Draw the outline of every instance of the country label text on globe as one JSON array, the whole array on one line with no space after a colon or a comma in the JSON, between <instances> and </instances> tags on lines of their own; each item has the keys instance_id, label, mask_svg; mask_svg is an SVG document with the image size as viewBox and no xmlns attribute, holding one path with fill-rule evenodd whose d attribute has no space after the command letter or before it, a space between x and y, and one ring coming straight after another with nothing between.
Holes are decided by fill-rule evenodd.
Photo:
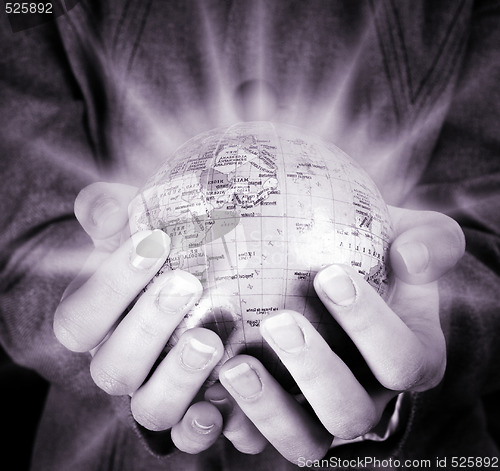
<instances>
[{"instance_id":1,"label":"country label text on globe","mask_svg":"<svg viewBox=\"0 0 500 471\"><path fill-rule=\"evenodd\" d=\"M171 237L171 254L162 270L183 269L198 277L204 289L200 302L187 314L168 343L173 345L184 330L198 326L210 328L220 335L225 345L224 361L242 351L266 358L269 350L259 332L259 324L265 316L282 309L293 310L305 315L322 334L334 322L331 315L321 306L312 284L315 274L323 267L333 263L340 263L354 267L381 296L386 297L389 290L388 273L386 262L392 231L388 210L375 184L360 166L334 145L289 126L265 122L250 122L213 130L193 138L176 151L147 183L130 206L131 231L160 228Z\"/></svg>"}]
</instances>

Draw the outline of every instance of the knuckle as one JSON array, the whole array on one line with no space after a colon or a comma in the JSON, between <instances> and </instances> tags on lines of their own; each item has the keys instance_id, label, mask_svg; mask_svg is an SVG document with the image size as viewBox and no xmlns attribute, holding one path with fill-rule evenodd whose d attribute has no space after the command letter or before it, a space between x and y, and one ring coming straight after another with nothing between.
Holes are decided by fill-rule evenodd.
<instances>
[{"instance_id":1,"label":"knuckle","mask_svg":"<svg viewBox=\"0 0 500 471\"><path fill-rule=\"evenodd\" d=\"M307 364L307 367L297 368L294 372L294 378L297 383L301 385L302 388L306 389L316 389L317 387L321 387L322 382L324 378L322 372L318 366L311 364Z\"/></svg>"},{"instance_id":2,"label":"knuckle","mask_svg":"<svg viewBox=\"0 0 500 471\"><path fill-rule=\"evenodd\" d=\"M238 451L245 454L258 454L262 452L267 445L267 441L264 436L252 429L249 430L248 426L245 427L245 424L238 424L239 427L228 429L227 425L223 431L223 435L229 440Z\"/></svg>"},{"instance_id":3,"label":"knuckle","mask_svg":"<svg viewBox=\"0 0 500 471\"><path fill-rule=\"evenodd\" d=\"M68 349L75 352L84 352L90 350L81 340L81 335L82 327L78 324L73 316L62 306L57 309L55 314L53 326L54 333L59 342Z\"/></svg>"},{"instance_id":4,"label":"knuckle","mask_svg":"<svg viewBox=\"0 0 500 471\"><path fill-rule=\"evenodd\" d=\"M169 426L164 426L159 422L155 416L148 411L143 409L136 411L132 411L133 416L136 421L142 426L147 429L151 431L159 431L166 430Z\"/></svg>"},{"instance_id":5,"label":"knuckle","mask_svg":"<svg viewBox=\"0 0 500 471\"><path fill-rule=\"evenodd\" d=\"M376 426L380 419L379 415L374 404L371 400L367 399L363 404L358 403L352 407L348 407L345 413L336 415L329 423L325 424L325 428L333 435L345 440L351 440L367 433Z\"/></svg>"},{"instance_id":6,"label":"knuckle","mask_svg":"<svg viewBox=\"0 0 500 471\"><path fill-rule=\"evenodd\" d=\"M415 388L415 391L420 392L428 390L433 388L437 386L442 380L444 376L444 372L443 374L435 374L431 376L420 386Z\"/></svg>"},{"instance_id":7,"label":"knuckle","mask_svg":"<svg viewBox=\"0 0 500 471\"><path fill-rule=\"evenodd\" d=\"M422 380L414 389L416 391L423 391L434 388L441 382L444 377L447 362L446 359L446 352L442 356L436 357L435 361L431 363L427 373Z\"/></svg>"},{"instance_id":8,"label":"knuckle","mask_svg":"<svg viewBox=\"0 0 500 471\"><path fill-rule=\"evenodd\" d=\"M358 316L357 320L353 318L349 320L349 325L348 330L350 335L355 336L363 336L370 337L371 332L370 331L374 332L376 327L371 321L369 317L365 316Z\"/></svg>"},{"instance_id":9,"label":"knuckle","mask_svg":"<svg viewBox=\"0 0 500 471\"><path fill-rule=\"evenodd\" d=\"M442 332L436 334L425 343L421 343L411 356L407 355L404 361L399 360L397 365L388 365L385 369L385 376L380 381L382 385L391 390L396 391L422 391L430 389L438 385L444 377L447 362L446 345Z\"/></svg>"},{"instance_id":10,"label":"knuckle","mask_svg":"<svg viewBox=\"0 0 500 471\"><path fill-rule=\"evenodd\" d=\"M137 320L137 326L139 333L139 338L146 344L159 338L161 334L161 330L158 325L158 323L153 321L154 320L148 317L147 313L138 313L136 318Z\"/></svg>"},{"instance_id":11,"label":"knuckle","mask_svg":"<svg viewBox=\"0 0 500 471\"><path fill-rule=\"evenodd\" d=\"M132 389L125 376L116 369L109 366L105 366L99 365L94 359L91 363L90 368L91 375L94 382L98 387L110 395L125 395L131 393Z\"/></svg>"},{"instance_id":12,"label":"knuckle","mask_svg":"<svg viewBox=\"0 0 500 471\"><path fill-rule=\"evenodd\" d=\"M235 442L230 438L226 436L227 439L233 443L233 446L239 451L244 454L255 455L260 454L266 447L267 443L262 440L256 443L248 443L247 441Z\"/></svg>"},{"instance_id":13,"label":"knuckle","mask_svg":"<svg viewBox=\"0 0 500 471\"><path fill-rule=\"evenodd\" d=\"M405 391L412 390L423 382L427 376L426 373L427 369L425 364L419 356L417 356L397 366L387 368L385 377L381 381L382 385L391 390L396 391Z\"/></svg>"},{"instance_id":14,"label":"knuckle","mask_svg":"<svg viewBox=\"0 0 500 471\"><path fill-rule=\"evenodd\" d=\"M310 445L307 449L303 449L299 451L293 461L298 462L299 458L304 458L308 461L313 461L320 460L325 457L331 445L332 437L328 437L318 441L314 445Z\"/></svg>"},{"instance_id":15,"label":"knuckle","mask_svg":"<svg viewBox=\"0 0 500 471\"><path fill-rule=\"evenodd\" d=\"M131 411L134 418L137 422L145 428L151 431L161 431L166 430L172 427L176 422L171 423L163 417L160 417L158 413L150 407L144 405L142 401L134 400L136 396L133 396L131 402Z\"/></svg>"},{"instance_id":16,"label":"knuckle","mask_svg":"<svg viewBox=\"0 0 500 471\"><path fill-rule=\"evenodd\" d=\"M112 274L108 275L104 274L105 276L100 277L100 282L99 284L102 291L103 297L109 296L115 299L122 299L127 298L131 295L127 291L127 283L124 284L123 273L121 277L113 276Z\"/></svg>"}]
</instances>

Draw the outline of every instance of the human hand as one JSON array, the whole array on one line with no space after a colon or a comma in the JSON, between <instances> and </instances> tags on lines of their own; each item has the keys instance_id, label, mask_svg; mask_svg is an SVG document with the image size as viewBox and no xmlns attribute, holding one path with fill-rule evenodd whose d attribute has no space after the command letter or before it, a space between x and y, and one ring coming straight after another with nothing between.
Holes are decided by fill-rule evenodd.
<instances>
[{"instance_id":1,"label":"human hand","mask_svg":"<svg viewBox=\"0 0 500 471\"><path fill-rule=\"evenodd\" d=\"M423 282L437 278L454 264L463 251L463 238L461 232L453 221L435 213L410 212L393 208L391 211L398 236L392 246L392 253L399 245L406 244L406 249L411 249L410 242L417 243L416 252L391 255L394 271L398 277L409 282ZM80 195L80 203L75 204L75 210L82 225L93 239L96 246L93 257L97 259L106 258L119 244L121 229L126 226L128 219L127 208L129 200L135 195L136 190L121 186L98 184ZM221 414L208 402L198 402L191 407L181 420L172 427L172 437L177 447L192 454L207 448L214 442L221 428ZM268 442L259 431L220 385L216 385L207 392L207 398L220 409L224 418L224 433L235 445L241 451L248 453L258 453ZM320 427L321 436L312 437L309 443L313 448L318 440L323 443L321 450L329 446L331 439L330 434L324 434ZM420 253L429 253L428 263L422 263L422 258L411 256ZM102 211L102 204L110 203L109 199L114 200L111 211ZM162 416L165 404L158 404L154 416ZM71 292L82 283L78 278L67 291ZM204 427L197 429L196 424L208 424ZM426 223L432 226L430 231L425 229ZM299 414L304 419L307 415ZM430 237L431 231L435 237Z\"/></svg>"},{"instance_id":2,"label":"human hand","mask_svg":"<svg viewBox=\"0 0 500 471\"><path fill-rule=\"evenodd\" d=\"M350 338L362 356L369 370L351 368L331 348L305 317L290 310L269 317L261 323L261 332L295 380L315 414L310 414L269 374L257 359L244 355L234 357L222 367L219 377L224 389L219 384L206 392L206 398L219 407L225 418L224 433L242 453L259 453L268 441L288 460L296 463L298 458L319 459L328 451L333 436L349 439L363 435L377 425L388 402L402 391L424 391L437 385L443 377L446 363L446 344L440 324L437 279L457 262L464 252L464 237L459 225L442 214L390 208L395 230L395 239L391 247L390 257L395 279L391 300L387 305L354 269L334 264L320 271L314 281L316 291L326 308Z\"/></svg>"},{"instance_id":3,"label":"human hand","mask_svg":"<svg viewBox=\"0 0 500 471\"><path fill-rule=\"evenodd\" d=\"M186 451L197 452L209 447L221 432L222 418L217 409L208 402L191 403L223 353L223 345L218 336L209 330L198 328L187 331L157 367L155 364L170 336L183 317L200 297L202 290L201 284L194 276L180 270L166 272L155 278L146 291L142 292L164 263L169 253L170 243L168 236L161 231L144 231L129 237L127 233L128 219L127 206L138 189L123 185L97 183L83 189L75 201L75 213L81 225L91 238L95 246L82 271L68 287L55 313L54 331L60 342L72 351L92 353L90 372L96 385L111 395L131 395L131 413L140 424L150 430L161 431L172 428L176 443Z\"/></svg>"}]
</instances>

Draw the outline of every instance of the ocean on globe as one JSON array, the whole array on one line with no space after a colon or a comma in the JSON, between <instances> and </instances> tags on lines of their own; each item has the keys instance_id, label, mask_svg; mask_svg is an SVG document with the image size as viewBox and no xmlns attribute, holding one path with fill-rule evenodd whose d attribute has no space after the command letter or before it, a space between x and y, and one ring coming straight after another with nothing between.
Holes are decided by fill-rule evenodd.
<instances>
[{"instance_id":1,"label":"ocean on globe","mask_svg":"<svg viewBox=\"0 0 500 471\"><path fill-rule=\"evenodd\" d=\"M282 365L259 333L259 326L264 317L283 309L294 310L304 315L337 350L347 342L336 323L320 302L313 289L313 278L321 268L333 263L341 263L355 268L383 298L389 291L388 271L386 263L392 232L388 210L375 184L360 166L336 146L291 126L266 122L245 122L199 134L179 148L148 181L130 206L130 231L160 228L171 236L171 253L162 271L180 269L190 272L200 280L204 289L202 298L186 316L169 341L168 350L186 329L203 326L217 332L225 344L225 354L221 364L229 358L243 352L257 356L274 375L286 382ZM217 368L210 379L216 380Z\"/></svg>"}]
</instances>

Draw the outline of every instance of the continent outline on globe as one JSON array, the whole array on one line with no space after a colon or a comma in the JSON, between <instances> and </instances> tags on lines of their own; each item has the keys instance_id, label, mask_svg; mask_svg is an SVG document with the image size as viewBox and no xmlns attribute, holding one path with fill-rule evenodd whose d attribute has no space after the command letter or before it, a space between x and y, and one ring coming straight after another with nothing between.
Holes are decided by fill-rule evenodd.
<instances>
[{"instance_id":1,"label":"continent outline on globe","mask_svg":"<svg viewBox=\"0 0 500 471\"><path fill-rule=\"evenodd\" d=\"M291 309L305 315L318 330L327 336L328 328L334 321L320 304L312 284L315 273L328 264L341 263L355 267L381 296L388 297L389 275L386 262L392 231L388 210L376 186L362 168L337 147L291 126L266 122L244 122L225 128L215 129L194 137L176 151L147 183L129 207L131 231L161 228L171 237L171 254L162 270L183 269L198 277L204 288L202 298L186 316L170 340L168 347L172 346L185 329L200 326L210 328L221 336L226 349L223 361L243 350L264 358L271 355L259 332L260 321L268 314L283 309Z\"/></svg>"}]
</instances>

